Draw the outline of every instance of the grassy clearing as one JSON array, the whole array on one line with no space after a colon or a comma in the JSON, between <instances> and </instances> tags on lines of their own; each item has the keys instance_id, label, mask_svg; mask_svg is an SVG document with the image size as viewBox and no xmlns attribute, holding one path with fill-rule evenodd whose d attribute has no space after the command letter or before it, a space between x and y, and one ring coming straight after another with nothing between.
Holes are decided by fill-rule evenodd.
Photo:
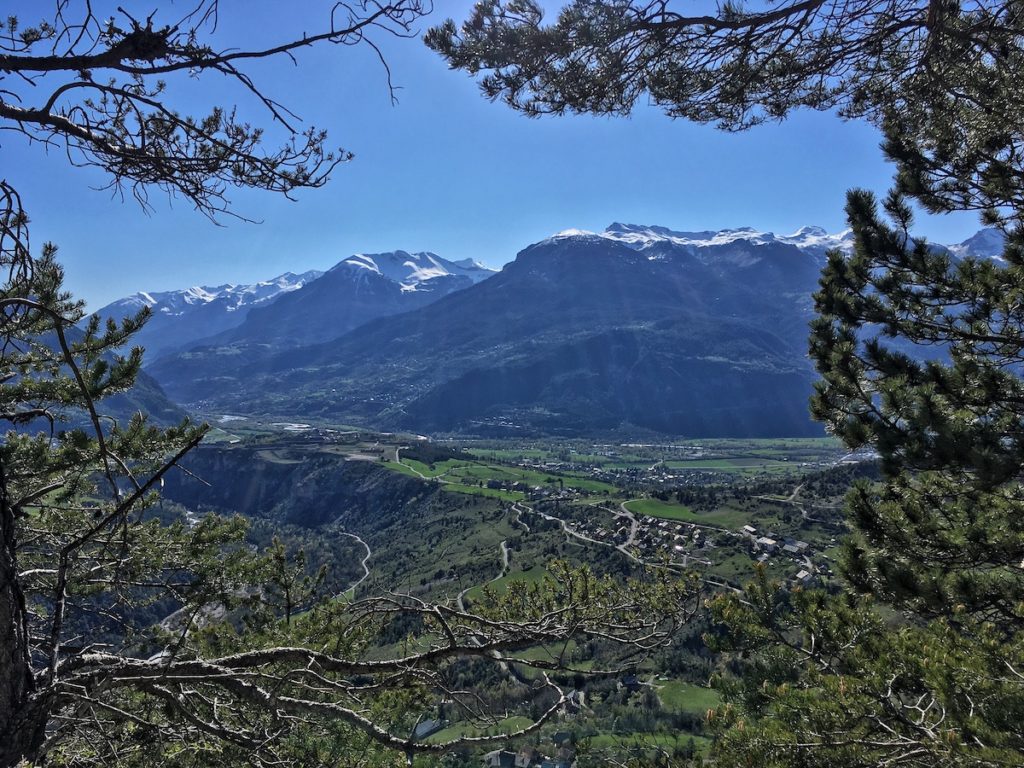
<instances>
[{"instance_id":1,"label":"grassy clearing","mask_svg":"<svg viewBox=\"0 0 1024 768\"><path fill-rule=\"evenodd\" d=\"M661 501L657 499L645 498L625 502L624 506L632 512L643 515L665 519L689 522L695 522L699 521L699 516L688 507L684 505Z\"/></svg>"},{"instance_id":2,"label":"grassy clearing","mask_svg":"<svg viewBox=\"0 0 1024 768\"><path fill-rule=\"evenodd\" d=\"M429 464L408 458L401 458L401 463L417 471L424 476L430 478L439 478L445 476L455 469L464 465L464 462L453 459L446 460L435 464Z\"/></svg>"},{"instance_id":3,"label":"grassy clearing","mask_svg":"<svg viewBox=\"0 0 1024 768\"><path fill-rule=\"evenodd\" d=\"M664 708L676 712L685 712L702 715L708 710L717 707L721 702L721 698L718 692L714 690L683 681L669 681L656 686L659 698Z\"/></svg>"},{"instance_id":4,"label":"grassy clearing","mask_svg":"<svg viewBox=\"0 0 1024 768\"><path fill-rule=\"evenodd\" d=\"M723 507L710 512L698 513L681 504L661 501L657 499L646 498L632 500L625 502L625 507L632 512L646 516L683 522L687 522L724 528L732 530L744 525L750 518L750 513L728 507Z\"/></svg>"},{"instance_id":5,"label":"grassy clearing","mask_svg":"<svg viewBox=\"0 0 1024 768\"><path fill-rule=\"evenodd\" d=\"M518 658L536 661L554 662L559 660L566 661L570 659L578 648L578 644L571 639L568 643L551 646L538 646L519 652L512 654Z\"/></svg>"},{"instance_id":6,"label":"grassy clearing","mask_svg":"<svg viewBox=\"0 0 1024 768\"><path fill-rule=\"evenodd\" d=\"M522 716L514 716L502 720L491 726L483 727L469 723L456 723L430 736L426 741L430 743L440 743L465 736L484 736L517 731L529 726L532 722L529 718Z\"/></svg>"},{"instance_id":7,"label":"grassy clearing","mask_svg":"<svg viewBox=\"0 0 1024 768\"><path fill-rule=\"evenodd\" d=\"M568 473L562 477L566 487L588 492L601 494L605 493L612 495L619 493L619 489L612 484L602 481L590 479L576 473Z\"/></svg>"},{"instance_id":8,"label":"grassy clearing","mask_svg":"<svg viewBox=\"0 0 1024 768\"><path fill-rule=\"evenodd\" d=\"M393 471L395 471L407 476L421 479L412 469L403 463L399 463L392 461L387 461L382 463L383 466Z\"/></svg>"},{"instance_id":9,"label":"grassy clearing","mask_svg":"<svg viewBox=\"0 0 1024 768\"><path fill-rule=\"evenodd\" d=\"M527 571L514 571L503 577L486 583L496 594L503 595L507 590L510 583L515 582L523 582L529 585L540 582L549 574L544 568L534 567ZM480 599L485 585L478 585L467 592L466 597L470 602Z\"/></svg>"},{"instance_id":10,"label":"grassy clearing","mask_svg":"<svg viewBox=\"0 0 1024 768\"><path fill-rule=\"evenodd\" d=\"M758 517L748 510L739 509L726 505L709 512L698 514L695 522L716 526L732 530L736 530L755 519L767 523L767 518Z\"/></svg>"}]
</instances>

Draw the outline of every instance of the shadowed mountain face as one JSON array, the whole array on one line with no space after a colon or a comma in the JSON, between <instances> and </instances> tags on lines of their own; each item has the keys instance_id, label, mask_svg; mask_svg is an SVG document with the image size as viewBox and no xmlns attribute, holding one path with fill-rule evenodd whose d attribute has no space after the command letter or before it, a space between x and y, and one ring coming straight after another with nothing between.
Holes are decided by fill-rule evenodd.
<instances>
[{"instance_id":1,"label":"shadowed mountain face","mask_svg":"<svg viewBox=\"0 0 1024 768\"><path fill-rule=\"evenodd\" d=\"M216 409L356 421L383 428L490 433L576 433L589 430L636 427L686 435L791 435L819 433L808 417L806 403L814 376L805 355L810 303L821 258L788 242L739 237L697 244L661 236L627 237L610 231L604 235L577 234L555 237L526 249L498 275L410 311L370 321L330 341L276 352L269 342L217 356L203 349L159 361L150 370L175 398ZM260 314L282 311L292 303L307 325L322 322L300 298L329 275L282 299Z\"/></svg>"}]
</instances>

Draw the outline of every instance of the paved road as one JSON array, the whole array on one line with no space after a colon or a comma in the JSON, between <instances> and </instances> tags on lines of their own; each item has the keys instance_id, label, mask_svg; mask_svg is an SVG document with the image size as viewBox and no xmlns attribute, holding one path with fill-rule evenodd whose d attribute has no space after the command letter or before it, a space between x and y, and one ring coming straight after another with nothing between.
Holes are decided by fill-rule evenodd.
<instances>
[{"instance_id":1,"label":"paved road","mask_svg":"<svg viewBox=\"0 0 1024 768\"><path fill-rule=\"evenodd\" d=\"M506 575L509 569L509 552L506 539L500 542L500 548L502 560L502 569L498 576L491 581L496 581Z\"/></svg>"},{"instance_id":2,"label":"paved road","mask_svg":"<svg viewBox=\"0 0 1024 768\"><path fill-rule=\"evenodd\" d=\"M624 517L629 519L631 527L630 532L626 541L622 546L629 546L633 544L639 529L639 522L634 514L626 507L626 502L620 503L620 512L612 512L616 518ZM606 507L602 507L611 513Z\"/></svg>"},{"instance_id":3,"label":"paved road","mask_svg":"<svg viewBox=\"0 0 1024 768\"><path fill-rule=\"evenodd\" d=\"M803 502L796 500L797 495L804 485L802 482L796 486L788 497L784 498L760 495L753 498L771 501L778 503L785 503L797 506L803 519L810 522L815 522L828 525L832 522L820 518L812 517L808 512Z\"/></svg>"},{"instance_id":4,"label":"paved road","mask_svg":"<svg viewBox=\"0 0 1024 768\"><path fill-rule=\"evenodd\" d=\"M512 506L515 516L513 519L513 523L521 525L528 534L531 530L530 527L522 518L523 511L530 511L520 508L519 503L515 502Z\"/></svg>"}]
</instances>

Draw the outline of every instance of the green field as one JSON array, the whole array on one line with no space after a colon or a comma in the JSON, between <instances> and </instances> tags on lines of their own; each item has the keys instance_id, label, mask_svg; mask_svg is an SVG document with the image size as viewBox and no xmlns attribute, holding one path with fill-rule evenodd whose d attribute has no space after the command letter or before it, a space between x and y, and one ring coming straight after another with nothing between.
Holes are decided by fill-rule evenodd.
<instances>
[{"instance_id":1,"label":"green field","mask_svg":"<svg viewBox=\"0 0 1024 768\"><path fill-rule=\"evenodd\" d=\"M704 715L708 710L717 707L721 702L721 698L717 691L682 681L669 681L655 685L658 695L663 707L669 710L679 712L687 712L700 715Z\"/></svg>"},{"instance_id":2,"label":"green field","mask_svg":"<svg viewBox=\"0 0 1024 768\"><path fill-rule=\"evenodd\" d=\"M520 730L529 726L533 721L529 718L522 716L513 716L499 721L492 725L483 727L469 723L456 723L428 737L426 741L433 744L441 743L465 736L481 736L492 735Z\"/></svg>"},{"instance_id":3,"label":"green field","mask_svg":"<svg viewBox=\"0 0 1024 768\"><path fill-rule=\"evenodd\" d=\"M499 499L505 501L520 501L525 498L525 494L518 491L512 491L501 489L493 489L482 486L470 485L459 483L446 482L443 486L443 490L450 492L467 494Z\"/></svg>"},{"instance_id":4,"label":"green field","mask_svg":"<svg viewBox=\"0 0 1024 768\"><path fill-rule=\"evenodd\" d=\"M548 573L544 568L535 567L526 571L516 570L503 577L489 581L486 585L498 595L503 595L511 582L522 582L530 584L541 582ZM483 593L484 585L478 585L468 591L465 598L470 601L479 600Z\"/></svg>"},{"instance_id":5,"label":"green field","mask_svg":"<svg viewBox=\"0 0 1024 768\"><path fill-rule=\"evenodd\" d=\"M403 463L399 463L391 461L382 462L382 466L383 466L393 471L395 471L407 476L419 478L419 476L409 467Z\"/></svg>"},{"instance_id":6,"label":"green field","mask_svg":"<svg viewBox=\"0 0 1024 768\"><path fill-rule=\"evenodd\" d=\"M685 505L671 503L649 498L626 501L624 506L632 512L643 515L665 519L689 522L696 522L700 517Z\"/></svg>"},{"instance_id":7,"label":"green field","mask_svg":"<svg viewBox=\"0 0 1024 768\"><path fill-rule=\"evenodd\" d=\"M522 483L530 487L553 487L570 489L595 494L609 495L617 493L618 489L612 484L588 478L574 473L560 474L513 466L455 459L429 464L399 455L400 462L388 461L382 465L412 477L431 479L445 483L445 489L454 492L486 496L507 501L517 501L526 498L522 491L502 489L488 489L485 484L491 480L513 484Z\"/></svg>"},{"instance_id":8,"label":"green field","mask_svg":"<svg viewBox=\"0 0 1024 768\"><path fill-rule=\"evenodd\" d=\"M652 517L724 528L732 530L742 525L749 519L749 515L739 510L731 509L727 507L704 513L697 513L682 504L661 501L657 499L645 498L625 502L625 507L632 512L643 515Z\"/></svg>"}]
</instances>

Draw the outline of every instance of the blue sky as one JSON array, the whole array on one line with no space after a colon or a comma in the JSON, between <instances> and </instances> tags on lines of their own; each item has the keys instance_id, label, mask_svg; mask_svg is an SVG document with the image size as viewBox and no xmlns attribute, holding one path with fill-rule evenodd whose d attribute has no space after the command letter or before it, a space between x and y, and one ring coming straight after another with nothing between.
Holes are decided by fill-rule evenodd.
<instances>
[{"instance_id":1,"label":"blue sky","mask_svg":"<svg viewBox=\"0 0 1024 768\"><path fill-rule=\"evenodd\" d=\"M528 119L483 99L470 77L452 71L417 39L377 38L400 88L398 105L391 105L383 69L370 50L330 47L300 53L298 68L284 60L257 63L247 69L267 92L312 124L329 129L332 142L356 153L355 161L339 168L327 188L299 193L296 203L264 192L232 192L236 212L263 222L254 225L225 218L217 227L184 203L153 196L154 211L145 215L136 204L93 189L105 182L95 171L69 168L62 153L24 145L16 136L0 136L3 175L18 187L33 221L33 242L56 241L67 270L69 288L94 308L135 291L255 281L285 272L327 268L354 252L428 249L450 259L472 257L495 267L509 261L526 245L568 227L598 230L616 220L692 230L745 226L785 233L811 223L835 232L843 228L844 192L854 186L885 192L892 172L878 151L879 134L864 123L842 121L829 114L799 113L782 122L735 135L671 119L646 106L627 119L582 117ZM272 0L223 2L216 46L270 43L278 35L315 28L314 2L283 14ZM181 111L201 112L210 105L235 103L255 122L265 116L242 92L223 81L170 82L172 98ZM980 228L975 216L921 217L918 230L939 242L959 242ZM437 0L438 13L464 18L469 0Z\"/></svg>"}]
</instances>

